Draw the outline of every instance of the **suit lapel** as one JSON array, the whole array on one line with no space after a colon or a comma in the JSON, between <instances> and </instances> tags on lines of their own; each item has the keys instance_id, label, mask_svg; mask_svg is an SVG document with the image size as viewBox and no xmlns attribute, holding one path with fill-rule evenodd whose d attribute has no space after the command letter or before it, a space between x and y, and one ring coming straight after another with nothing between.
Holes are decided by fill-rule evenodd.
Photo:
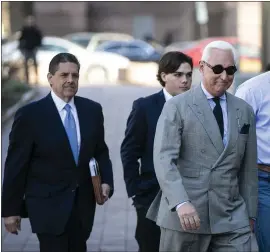
<instances>
[{"instance_id":1,"label":"suit lapel","mask_svg":"<svg viewBox=\"0 0 270 252\"><path fill-rule=\"evenodd\" d=\"M215 118L212 110L209 104L205 95L202 90L200 85L192 90L193 94L193 100L191 106L195 114L201 123L212 142L216 149L219 154L220 154L220 156L224 149L224 145L220 136L219 128Z\"/></svg>"},{"instance_id":2,"label":"suit lapel","mask_svg":"<svg viewBox=\"0 0 270 252\"><path fill-rule=\"evenodd\" d=\"M52 98L51 94L50 94L45 98L46 102L46 110L48 114L48 119L49 117L50 124L53 124L53 131L57 134L59 138L63 140L64 152L65 150L68 155L67 156L71 158L72 161L73 159L74 165L76 165L68 138L67 134L61 119L60 115Z\"/></svg>"},{"instance_id":3,"label":"suit lapel","mask_svg":"<svg viewBox=\"0 0 270 252\"><path fill-rule=\"evenodd\" d=\"M240 108L236 106L233 98L235 97L229 93L227 93L227 104L228 124L228 136L227 145L224 151L224 157L228 154L230 150L234 147L237 141L238 135L238 125L237 121L240 119L241 115Z\"/></svg>"},{"instance_id":4,"label":"suit lapel","mask_svg":"<svg viewBox=\"0 0 270 252\"><path fill-rule=\"evenodd\" d=\"M157 100L156 98L157 105L157 109L158 107L157 111L161 112L165 103L165 97L162 89L161 91L157 93Z\"/></svg>"}]
</instances>

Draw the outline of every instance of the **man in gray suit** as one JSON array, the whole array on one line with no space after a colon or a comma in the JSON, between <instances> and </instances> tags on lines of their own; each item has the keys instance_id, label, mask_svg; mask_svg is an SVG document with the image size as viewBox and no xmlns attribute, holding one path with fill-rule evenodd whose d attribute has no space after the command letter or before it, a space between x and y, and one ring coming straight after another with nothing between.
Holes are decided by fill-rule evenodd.
<instances>
[{"instance_id":1,"label":"man in gray suit","mask_svg":"<svg viewBox=\"0 0 270 252\"><path fill-rule=\"evenodd\" d=\"M161 228L160 251L195 252L201 252L212 251L216 252L245 251L251 251L251 233L253 229L253 220L256 216L257 210L257 193L256 138L254 114L252 108L244 101L226 92L233 82L237 62L235 50L231 44L223 41L214 41L207 45L203 52L200 67L202 78L201 84L190 90L171 99L165 104L157 125L154 146L154 165L156 174L161 190L150 207L147 217L155 221Z\"/></svg>"}]
</instances>

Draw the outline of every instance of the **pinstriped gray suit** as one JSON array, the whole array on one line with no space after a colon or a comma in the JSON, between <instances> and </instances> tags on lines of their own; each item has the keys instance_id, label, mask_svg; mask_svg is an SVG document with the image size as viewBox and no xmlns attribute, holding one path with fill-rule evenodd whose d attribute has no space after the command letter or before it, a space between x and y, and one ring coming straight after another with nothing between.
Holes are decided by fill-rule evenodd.
<instances>
[{"instance_id":1,"label":"pinstriped gray suit","mask_svg":"<svg viewBox=\"0 0 270 252\"><path fill-rule=\"evenodd\" d=\"M169 250L184 251L181 244L176 244L172 247L170 237L181 234L180 238L176 239L179 243L183 243L187 234L182 229L179 218L175 210L175 206L184 201L189 201L195 206L201 221L201 229L189 233L206 235L209 244L213 236L245 228L246 240L250 239L249 224L249 218L256 217L257 205L257 189L256 142L255 121L252 108L245 102L227 93L228 129L228 143L225 148L222 141L217 123L200 85L190 90L173 98L165 104L157 125L154 146L154 165L156 174L161 190L150 207L147 217L155 221L161 228L166 229L167 235L161 236L161 248ZM250 124L249 132L240 133L244 124ZM226 247L227 251L234 251ZM197 251L194 244L194 250L189 251ZM239 245L239 251L243 246ZM177 232L173 235L172 230ZM201 246L199 252L203 251Z\"/></svg>"}]
</instances>

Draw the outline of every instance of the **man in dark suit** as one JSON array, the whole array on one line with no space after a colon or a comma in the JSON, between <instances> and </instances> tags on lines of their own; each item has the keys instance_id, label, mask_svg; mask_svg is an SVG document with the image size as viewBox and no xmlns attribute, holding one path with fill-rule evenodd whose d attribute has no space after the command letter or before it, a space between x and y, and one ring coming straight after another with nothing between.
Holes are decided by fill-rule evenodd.
<instances>
[{"instance_id":1,"label":"man in dark suit","mask_svg":"<svg viewBox=\"0 0 270 252\"><path fill-rule=\"evenodd\" d=\"M132 109L127 121L127 127L125 133L125 137L121 146L121 155L127 192L129 197L132 197L137 214L137 224L135 237L139 245L140 252L154 252L159 251L160 229L153 221L146 218L147 210L157 194L160 188L156 177L153 165L153 147L156 125L165 101L176 95L184 92L190 89L192 78L193 63L191 58L180 52L168 52L160 59L157 77L163 89L159 92L144 98L140 98L134 101Z\"/></svg>"},{"instance_id":2,"label":"man in dark suit","mask_svg":"<svg viewBox=\"0 0 270 252\"><path fill-rule=\"evenodd\" d=\"M104 140L103 114L101 105L91 100L77 96L80 64L74 55L67 53L60 53L51 60L49 67L48 80L52 90L46 97L23 107L17 111L10 135L10 142L5 167L2 201L2 215L7 231L16 234L20 228L21 211L24 204L28 213L33 233L37 233L41 252L86 252L86 243L92 229L96 204L89 169L89 162L92 157L96 159L100 166L102 181L102 191L105 202L113 194L113 178L112 167L107 146Z\"/></svg>"}]
</instances>

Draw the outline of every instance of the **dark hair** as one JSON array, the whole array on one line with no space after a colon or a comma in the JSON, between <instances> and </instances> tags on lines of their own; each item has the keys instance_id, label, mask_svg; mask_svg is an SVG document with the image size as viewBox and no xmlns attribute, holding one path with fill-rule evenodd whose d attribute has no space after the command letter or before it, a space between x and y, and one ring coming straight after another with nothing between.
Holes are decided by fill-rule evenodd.
<instances>
[{"instance_id":1,"label":"dark hair","mask_svg":"<svg viewBox=\"0 0 270 252\"><path fill-rule=\"evenodd\" d=\"M270 63L269 63L266 65L265 72L270 71Z\"/></svg>"},{"instance_id":2,"label":"dark hair","mask_svg":"<svg viewBox=\"0 0 270 252\"><path fill-rule=\"evenodd\" d=\"M181 52L176 51L172 51L163 55L159 62L159 65L158 70L157 79L163 87L165 86L165 82L163 81L161 77L161 73L163 72L166 74L173 73L179 68L182 63L188 63L191 67L192 70L193 68L193 63L192 58Z\"/></svg>"},{"instance_id":3,"label":"dark hair","mask_svg":"<svg viewBox=\"0 0 270 252\"><path fill-rule=\"evenodd\" d=\"M49 74L50 72L53 76L58 69L60 63L67 63L65 62L75 63L78 67L78 72L80 69L80 64L77 58L73 54L67 53L60 53L56 55L55 55L50 62L49 67Z\"/></svg>"}]
</instances>

